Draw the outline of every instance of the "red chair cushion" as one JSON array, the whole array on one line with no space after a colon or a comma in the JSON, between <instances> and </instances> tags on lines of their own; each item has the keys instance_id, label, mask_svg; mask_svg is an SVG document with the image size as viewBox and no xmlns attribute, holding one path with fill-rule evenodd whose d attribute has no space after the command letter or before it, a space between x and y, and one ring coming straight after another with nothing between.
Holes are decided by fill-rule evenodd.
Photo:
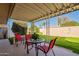
<instances>
[{"instance_id":1,"label":"red chair cushion","mask_svg":"<svg viewBox=\"0 0 79 59\"><path fill-rule=\"evenodd\" d=\"M48 46L45 45L41 46L39 44L37 48L41 50L46 53L48 52Z\"/></svg>"},{"instance_id":2,"label":"red chair cushion","mask_svg":"<svg viewBox=\"0 0 79 59\"><path fill-rule=\"evenodd\" d=\"M50 44L50 49L52 49L54 45L55 41L53 39L52 42Z\"/></svg>"},{"instance_id":3,"label":"red chair cushion","mask_svg":"<svg viewBox=\"0 0 79 59\"><path fill-rule=\"evenodd\" d=\"M15 37L18 41L22 41L22 38L20 34L16 33L15 32Z\"/></svg>"},{"instance_id":4,"label":"red chair cushion","mask_svg":"<svg viewBox=\"0 0 79 59\"><path fill-rule=\"evenodd\" d=\"M49 46L49 49L52 49L54 46L56 39L57 38L53 39L52 39Z\"/></svg>"}]
</instances>

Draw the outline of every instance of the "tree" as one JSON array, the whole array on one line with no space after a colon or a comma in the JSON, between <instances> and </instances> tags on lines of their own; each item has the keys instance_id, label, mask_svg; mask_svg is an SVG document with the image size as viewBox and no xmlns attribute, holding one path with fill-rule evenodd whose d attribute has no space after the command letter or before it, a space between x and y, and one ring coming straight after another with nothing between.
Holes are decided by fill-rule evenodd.
<instances>
[{"instance_id":1,"label":"tree","mask_svg":"<svg viewBox=\"0 0 79 59\"><path fill-rule=\"evenodd\" d=\"M40 32L40 28L34 25L34 32L39 33Z\"/></svg>"},{"instance_id":2,"label":"tree","mask_svg":"<svg viewBox=\"0 0 79 59\"><path fill-rule=\"evenodd\" d=\"M40 35L41 35L44 33L40 32L40 28L34 25L34 32ZM31 32L31 27L29 29Z\"/></svg>"},{"instance_id":3,"label":"tree","mask_svg":"<svg viewBox=\"0 0 79 59\"><path fill-rule=\"evenodd\" d=\"M74 21L72 21L67 17L58 17L58 25L62 27L65 26L79 26L79 23Z\"/></svg>"},{"instance_id":4,"label":"tree","mask_svg":"<svg viewBox=\"0 0 79 59\"><path fill-rule=\"evenodd\" d=\"M46 24L43 20L41 24L40 23L40 27L41 29L44 25L44 28Z\"/></svg>"},{"instance_id":5,"label":"tree","mask_svg":"<svg viewBox=\"0 0 79 59\"><path fill-rule=\"evenodd\" d=\"M69 21L67 22L66 22L60 25L63 27L64 26L79 26L79 23L74 21Z\"/></svg>"}]
</instances>

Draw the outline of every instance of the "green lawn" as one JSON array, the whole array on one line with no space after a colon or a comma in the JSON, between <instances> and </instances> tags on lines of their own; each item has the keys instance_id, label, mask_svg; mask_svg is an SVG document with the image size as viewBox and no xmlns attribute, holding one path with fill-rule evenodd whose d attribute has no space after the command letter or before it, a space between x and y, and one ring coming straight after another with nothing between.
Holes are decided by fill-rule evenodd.
<instances>
[{"instance_id":1,"label":"green lawn","mask_svg":"<svg viewBox=\"0 0 79 59\"><path fill-rule=\"evenodd\" d=\"M67 37L69 38L66 38L64 39L70 42L72 42L79 43L79 38Z\"/></svg>"},{"instance_id":2,"label":"green lawn","mask_svg":"<svg viewBox=\"0 0 79 59\"><path fill-rule=\"evenodd\" d=\"M79 53L79 38L71 37L61 37L61 39L58 39L56 40L56 44L54 45L60 46L65 48L70 49L74 52L77 53ZM48 42L54 38L53 36L48 36L40 35L40 38L44 39Z\"/></svg>"}]
</instances>

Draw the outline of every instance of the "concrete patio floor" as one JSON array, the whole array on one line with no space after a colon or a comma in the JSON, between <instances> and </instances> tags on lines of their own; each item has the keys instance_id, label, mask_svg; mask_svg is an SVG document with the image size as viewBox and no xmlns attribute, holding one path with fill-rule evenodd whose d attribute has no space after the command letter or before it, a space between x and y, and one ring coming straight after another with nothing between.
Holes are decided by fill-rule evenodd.
<instances>
[{"instance_id":1,"label":"concrete patio floor","mask_svg":"<svg viewBox=\"0 0 79 59\"><path fill-rule=\"evenodd\" d=\"M23 48L23 46L18 47L14 47L12 44L11 46L8 40L9 39L3 39L1 40L0 41L0 56L35 56L36 55L35 52L35 48L32 49L29 53L29 54L26 53L26 49ZM71 50L64 48L56 46L55 45L53 49L54 51L56 56L79 56L79 54L73 53ZM44 56L44 53L40 51L38 52L39 54L37 55L41 56ZM48 56L53 56L53 55L52 51L49 51Z\"/></svg>"}]
</instances>

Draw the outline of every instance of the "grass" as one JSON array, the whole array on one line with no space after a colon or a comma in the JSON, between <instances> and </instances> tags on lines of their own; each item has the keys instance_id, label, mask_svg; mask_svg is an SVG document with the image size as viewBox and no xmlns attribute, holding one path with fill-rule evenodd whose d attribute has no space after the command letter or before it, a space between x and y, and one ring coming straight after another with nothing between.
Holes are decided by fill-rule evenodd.
<instances>
[{"instance_id":1,"label":"grass","mask_svg":"<svg viewBox=\"0 0 79 59\"><path fill-rule=\"evenodd\" d=\"M79 43L79 38L69 37L64 39L71 42Z\"/></svg>"},{"instance_id":2,"label":"grass","mask_svg":"<svg viewBox=\"0 0 79 59\"><path fill-rule=\"evenodd\" d=\"M71 37L62 37L59 39L57 39L55 45L60 46L65 48L70 49L74 52L79 54L79 38ZM54 36L50 36L40 35L40 39L41 38L48 42L54 38L56 38Z\"/></svg>"},{"instance_id":3,"label":"grass","mask_svg":"<svg viewBox=\"0 0 79 59\"><path fill-rule=\"evenodd\" d=\"M77 53L79 53L79 43L74 42L65 40L68 39L70 39L70 37L68 38L69 37L65 38L67 37L62 37L59 41L57 38L56 45L59 46L70 49L74 52ZM75 40L75 39L74 38L74 40Z\"/></svg>"}]
</instances>

